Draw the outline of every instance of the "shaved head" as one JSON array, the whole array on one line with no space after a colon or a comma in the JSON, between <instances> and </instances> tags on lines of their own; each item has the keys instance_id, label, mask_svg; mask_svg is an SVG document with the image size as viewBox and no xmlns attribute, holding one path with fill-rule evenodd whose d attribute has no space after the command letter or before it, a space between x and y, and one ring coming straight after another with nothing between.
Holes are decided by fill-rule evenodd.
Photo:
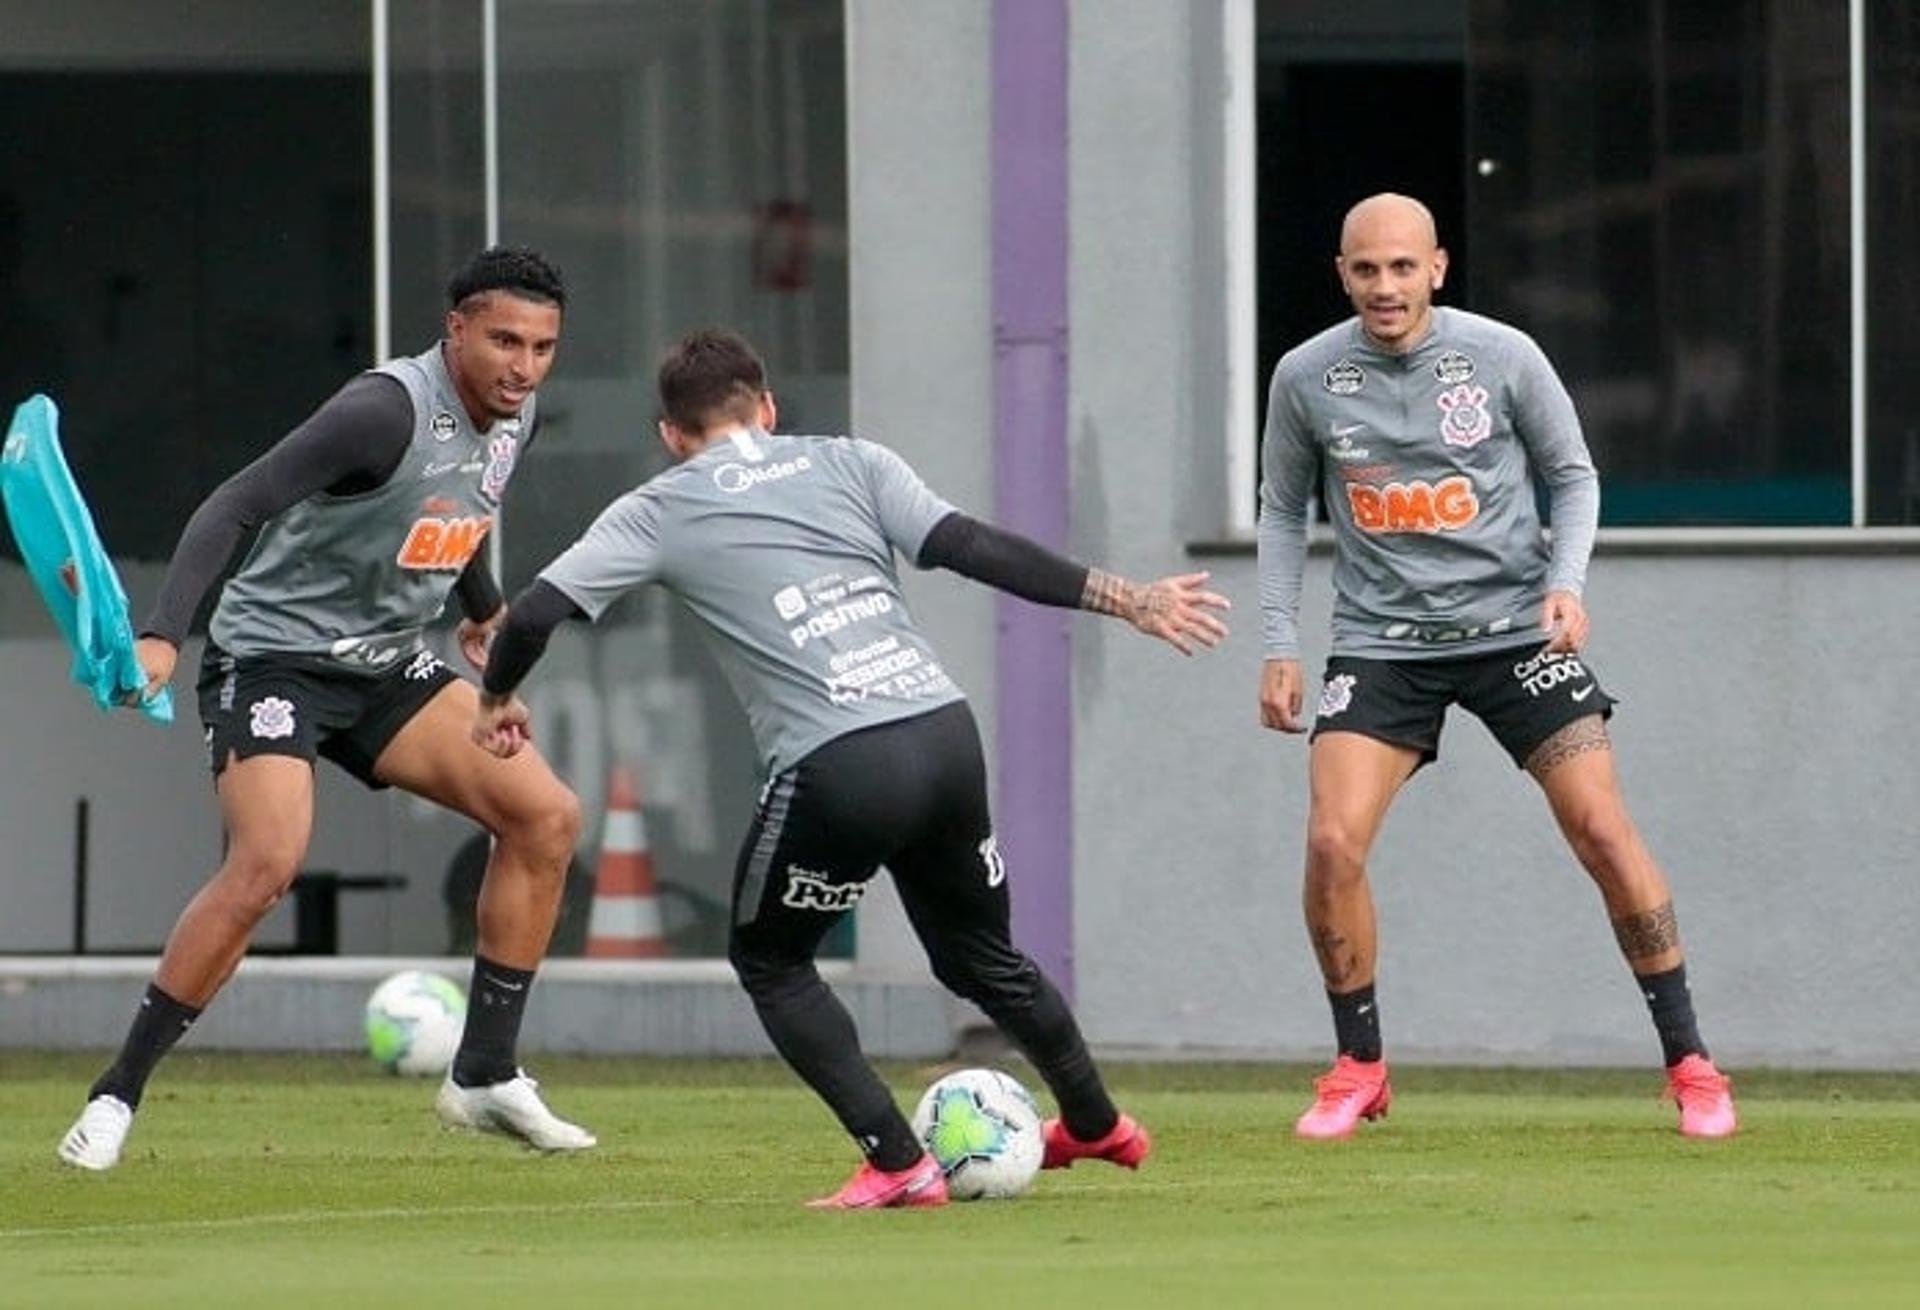
<instances>
[{"instance_id":1,"label":"shaved head","mask_svg":"<svg viewBox=\"0 0 1920 1310\"><path fill-rule=\"evenodd\" d=\"M1342 225L1336 270L1365 332L1379 347L1398 354L1410 350L1426 337L1431 324L1433 294L1443 285L1448 262L1446 251L1439 246L1435 221L1430 210L1417 199L1393 193L1382 193L1365 198L1349 210Z\"/></svg>"},{"instance_id":2,"label":"shaved head","mask_svg":"<svg viewBox=\"0 0 1920 1310\"><path fill-rule=\"evenodd\" d=\"M1340 249L1343 255L1358 245L1380 244L1383 240L1391 243L1423 245L1429 249L1438 248L1437 226L1430 210L1419 199L1388 192L1371 196L1355 204L1346 215L1341 228Z\"/></svg>"}]
</instances>

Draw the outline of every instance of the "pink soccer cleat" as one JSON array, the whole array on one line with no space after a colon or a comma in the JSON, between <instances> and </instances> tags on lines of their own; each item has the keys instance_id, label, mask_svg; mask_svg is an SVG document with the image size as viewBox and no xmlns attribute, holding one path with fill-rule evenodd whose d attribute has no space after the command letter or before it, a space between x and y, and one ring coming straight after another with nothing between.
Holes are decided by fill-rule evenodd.
<instances>
[{"instance_id":1,"label":"pink soccer cleat","mask_svg":"<svg viewBox=\"0 0 1920 1310\"><path fill-rule=\"evenodd\" d=\"M1059 1118L1047 1119L1043 1126L1044 1153L1041 1168L1046 1169L1068 1168L1079 1159L1103 1159L1129 1169L1136 1169L1151 1151L1151 1139L1146 1129L1130 1116L1122 1113L1114 1126L1105 1136L1093 1141L1084 1141L1073 1136Z\"/></svg>"},{"instance_id":2,"label":"pink soccer cleat","mask_svg":"<svg viewBox=\"0 0 1920 1310\"><path fill-rule=\"evenodd\" d=\"M940 1206L948 1203L949 1195L945 1175L931 1155L924 1155L914 1164L900 1171L884 1171L865 1161L837 1192L806 1202L811 1209L855 1209Z\"/></svg>"},{"instance_id":3,"label":"pink soccer cleat","mask_svg":"<svg viewBox=\"0 0 1920 1310\"><path fill-rule=\"evenodd\" d=\"M1667 1070L1668 1084L1666 1095L1677 1103L1680 1115L1679 1130L1685 1136L1699 1138L1720 1138L1732 1135L1737 1129L1738 1121L1731 1094L1731 1083L1704 1055L1689 1054Z\"/></svg>"},{"instance_id":4,"label":"pink soccer cleat","mask_svg":"<svg viewBox=\"0 0 1920 1310\"><path fill-rule=\"evenodd\" d=\"M1312 1105L1296 1120L1296 1136L1316 1140L1338 1139L1350 1136L1361 1119L1372 1120L1386 1116L1391 1100L1391 1090L1385 1061L1362 1062L1341 1054L1330 1071L1315 1080L1316 1097Z\"/></svg>"}]
</instances>

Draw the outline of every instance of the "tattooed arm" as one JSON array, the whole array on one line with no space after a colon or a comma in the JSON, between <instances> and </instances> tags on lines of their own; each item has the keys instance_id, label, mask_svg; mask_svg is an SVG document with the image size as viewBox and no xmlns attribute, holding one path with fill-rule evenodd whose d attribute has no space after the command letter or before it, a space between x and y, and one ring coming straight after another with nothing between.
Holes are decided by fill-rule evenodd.
<instances>
[{"instance_id":1,"label":"tattooed arm","mask_svg":"<svg viewBox=\"0 0 1920 1310\"><path fill-rule=\"evenodd\" d=\"M1076 563L1019 534L973 519L955 510L941 519L927 535L914 560L921 568L944 567L1039 604L1083 609L1124 619L1141 632L1159 638L1190 655L1195 644L1213 646L1228 634L1225 626L1210 611L1231 608L1226 598L1202 588L1209 575L1204 572L1173 576L1145 584Z\"/></svg>"},{"instance_id":2,"label":"tattooed arm","mask_svg":"<svg viewBox=\"0 0 1920 1310\"><path fill-rule=\"evenodd\" d=\"M1172 576L1149 583L1137 583L1098 568L1090 568L1081 599L1080 608L1121 618L1142 633L1165 640L1184 654L1192 654L1194 642L1213 647L1226 635L1226 627L1208 610L1230 608L1223 596L1201 589L1210 575L1204 572Z\"/></svg>"}]
</instances>

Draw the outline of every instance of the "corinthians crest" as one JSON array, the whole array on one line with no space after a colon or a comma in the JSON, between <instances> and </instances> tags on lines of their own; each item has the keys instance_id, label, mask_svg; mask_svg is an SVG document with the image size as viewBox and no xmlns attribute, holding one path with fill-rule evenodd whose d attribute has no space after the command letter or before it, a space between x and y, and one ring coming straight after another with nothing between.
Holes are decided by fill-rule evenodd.
<instances>
[{"instance_id":1,"label":"corinthians crest","mask_svg":"<svg viewBox=\"0 0 1920 1310\"><path fill-rule=\"evenodd\" d=\"M1492 432L1492 419L1487 407L1488 393L1484 387L1463 383L1440 394L1435 401L1442 412L1441 435L1447 444L1469 449L1485 440Z\"/></svg>"},{"instance_id":2,"label":"corinthians crest","mask_svg":"<svg viewBox=\"0 0 1920 1310\"><path fill-rule=\"evenodd\" d=\"M497 504L514 469L518 451L517 434L495 436L488 444L486 464L482 476L480 493L489 502Z\"/></svg>"}]
</instances>

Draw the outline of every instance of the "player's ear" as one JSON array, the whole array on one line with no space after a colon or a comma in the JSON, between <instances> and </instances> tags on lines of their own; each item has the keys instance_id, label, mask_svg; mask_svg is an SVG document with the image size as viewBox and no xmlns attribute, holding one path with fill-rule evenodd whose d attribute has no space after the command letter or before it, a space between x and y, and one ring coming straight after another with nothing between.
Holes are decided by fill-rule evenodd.
<instances>
[{"instance_id":1,"label":"player's ear","mask_svg":"<svg viewBox=\"0 0 1920 1310\"><path fill-rule=\"evenodd\" d=\"M776 429L778 411L775 397L769 388L761 392L758 400L757 423L761 430L770 433Z\"/></svg>"},{"instance_id":2,"label":"player's ear","mask_svg":"<svg viewBox=\"0 0 1920 1310\"><path fill-rule=\"evenodd\" d=\"M1432 290L1438 290L1443 286L1448 265L1448 253L1444 247L1436 247L1432 265L1431 284Z\"/></svg>"}]
</instances>

